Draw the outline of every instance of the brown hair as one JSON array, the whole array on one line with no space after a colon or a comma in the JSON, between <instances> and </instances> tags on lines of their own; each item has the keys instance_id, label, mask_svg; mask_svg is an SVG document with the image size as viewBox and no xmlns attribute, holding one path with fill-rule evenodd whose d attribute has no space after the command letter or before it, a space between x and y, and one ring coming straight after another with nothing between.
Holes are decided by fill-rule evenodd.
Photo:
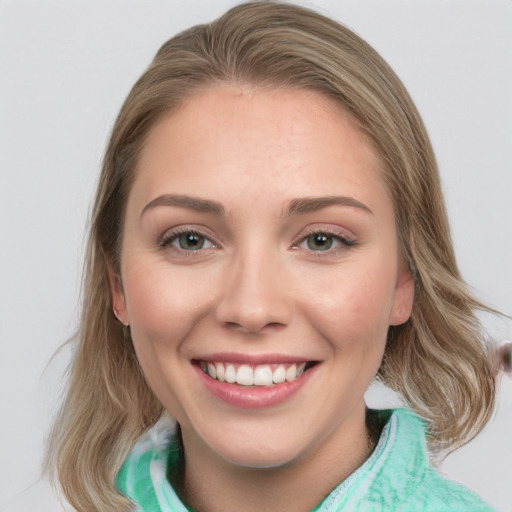
<instances>
[{"instance_id":1,"label":"brown hair","mask_svg":"<svg viewBox=\"0 0 512 512\"><path fill-rule=\"evenodd\" d=\"M85 271L83 309L71 371L68 392L49 440L47 463L56 472L66 497L79 510L128 510L131 504L115 490L115 476L138 436L156 422L164 410L148 386L137 361L128 331L113 317L108 270L118 268L125 205L143 144L154 124L201 89L225 83L245 83L260 87L280 87L316 90L338 101L351 115L373 143L382 163L380 169L394 204L401 251L415 279L415 300L411 319L403 325L390 328L384 358L378 374L384 383L401 394L408 405L428 422L430 447L436 451L456 448L476 435L488 420L495 400L495 372L482 329L475 316L476 309L487 309L470 294L457 269L434 153L419 115L401 81L372 47L344 26L304 8L271 2L254 2L235 7L211 24L193 27L166 42L131 91L118 116L105 155L92 216Z\"/></svg>"}]
</instances>

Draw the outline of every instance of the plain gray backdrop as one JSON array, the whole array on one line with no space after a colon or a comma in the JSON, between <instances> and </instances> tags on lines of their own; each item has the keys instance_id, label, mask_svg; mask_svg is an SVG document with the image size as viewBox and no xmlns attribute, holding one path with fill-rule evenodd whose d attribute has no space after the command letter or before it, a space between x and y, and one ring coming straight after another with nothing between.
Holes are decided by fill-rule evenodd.
<instances>
[{"instance_id":1,"label":"plain gray backdrop","mask_svg":"<svg viewBox=\"0 0 512 512\"><path fill-rule=\"evenodd\" d=\"M63 387L63 374L70 357L66 347L50 362L52 355L76 330L86 221L107 137L122 100L161 44L178 31L198 23L209 21L237 2L229 0L93 0L0 1L0 214L1 232L0 271L0 337L1 419L0 510L48 512L62 509L47 484L38 480L44 442ZM297 2L342 21L375 46L403 80L423 116L437 153L461 272L481 299L512 315L512 97L512 2L508 0L318 0ZM503 376L497 412L489 425L477 439L448 458L441 469L454 478L468 485L503 512L512 512L510 486L512 475L512 378ZM484 320L498 342L512 336L510 324ZM390 399L379 391L368 398L373 405L386 405Z\"/></svg>"}]
</instances>

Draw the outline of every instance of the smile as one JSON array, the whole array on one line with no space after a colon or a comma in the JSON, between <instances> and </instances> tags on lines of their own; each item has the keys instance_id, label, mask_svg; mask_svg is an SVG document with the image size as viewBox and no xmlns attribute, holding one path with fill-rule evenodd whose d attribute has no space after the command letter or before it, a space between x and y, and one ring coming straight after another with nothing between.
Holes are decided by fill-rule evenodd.
<instances>
[{"instance_id":1,"label":"smile","mask_svg":"<svg viewBox=\"0 0 512 512\"><path fill-rule=\"evenodd\" d=\"M231 356L224 354L210 359L198 359L192 360L192 366L204 388L208 393L231 407L246 409L260 409L275 406L290 399L299 392L313 377L321 366L320 361L287 360L281 356L274 356L248 357L235 354Z\"/></svg>"},{"instance_id":2,"label":"smile","mask_svg":"<svg viewBox=\"0 0 512 512\"><path fill-rule=\"evenodd\" d=\"M290 364L267 364L255 365L231 363L220 362L200 361L199 364L203 372L220 382L225 382L231 384L237 384L243 386L272 386L288 382L292 382L303 375L304 371L310 367L310 363L305 362L298 364L294 363Z\"/></svg>"}]
</instances>

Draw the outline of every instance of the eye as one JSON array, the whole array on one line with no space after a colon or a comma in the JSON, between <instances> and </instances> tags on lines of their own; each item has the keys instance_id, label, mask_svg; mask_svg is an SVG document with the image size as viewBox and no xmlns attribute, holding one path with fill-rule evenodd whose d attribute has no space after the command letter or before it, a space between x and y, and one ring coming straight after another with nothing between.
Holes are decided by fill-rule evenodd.
<instances>
[{"instance_id":1,"label":"eye","mask_svg":"<svg viewBox=\"0 0 512 512\"><path fill-rule=\"evenodd\" d=\"M166 247L170 246L179 251L185 251L189 252L198 251L205 249L215 248L216 246L208 237L196 231L190 230L177 232L172 231L164 235L164 236L160 242L161 247Z\"/></svg>"},{"instance_id":2,"label":"eye","mask_svg":"<svg viewBox=\"0 0 512 512\"><path fill-rule=\"evenodd\" d=\"M310 235L304 240L306 243L308 249L315 251L324 251L328 250L332 248L334 242L334 238L332 235L325 233L316 233L311 235Z\"/></svg>"},{"instance_id":3,"label":"eye","mask_svg":"<svg viewBox=\"0 0 512 512\"><path fill-rule=\"evenodd\" d=\"M355 245L355 241L345 236L327 231L316 231L303 237L295 247L301 249L318 253L328 253L332 254Z\"/></svg>"},{"instance_id":4,"label":"eye","mask_svg":"<svg viewBox=\"0 0 512 512\"><path fill-rule=\"evenodd\" d=\"M204 248L209 243L208 239L204 236L197 233L191 232L185 232L187 233L182 233L177 236L174 241L174 245L178 246L180 249L187 250L199 250Z\"/></svg>"}]
</instances>

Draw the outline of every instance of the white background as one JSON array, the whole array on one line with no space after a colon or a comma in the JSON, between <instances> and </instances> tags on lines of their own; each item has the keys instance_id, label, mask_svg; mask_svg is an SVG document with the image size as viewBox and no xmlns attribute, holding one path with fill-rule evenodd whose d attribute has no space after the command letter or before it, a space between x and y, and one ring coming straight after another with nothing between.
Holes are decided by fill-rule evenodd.
<instances>
[{"instance_id":1,"label":"white background","mask_svg":"<svg viewBox=\"0 0 512 512\"><path fill-rule=\"evenodd\" d=\"M37 482L44 440L57 405L70 349L64 349L50 362L55 351L76 330L84 234L88 211L106 140L122 100L161 44L178 31L220 15L234 1L162 0L43 0L0 0L0 364L0 510L42 512L62 510L46 483ZM319 0L302 3L344 22L376 47L402 78L422 113L438 156L461 271L481 298L512 315L512 175L510 151L512 142L512 1L508 0L372 0ZM501 511L512 512L512 379L504 376L498 409L493 421L476 440L450 457L442 467L450 476L470 486ZM510 324L493 322L488 325L498 340L512 337Z\"/></svg>"}]
</instances>

